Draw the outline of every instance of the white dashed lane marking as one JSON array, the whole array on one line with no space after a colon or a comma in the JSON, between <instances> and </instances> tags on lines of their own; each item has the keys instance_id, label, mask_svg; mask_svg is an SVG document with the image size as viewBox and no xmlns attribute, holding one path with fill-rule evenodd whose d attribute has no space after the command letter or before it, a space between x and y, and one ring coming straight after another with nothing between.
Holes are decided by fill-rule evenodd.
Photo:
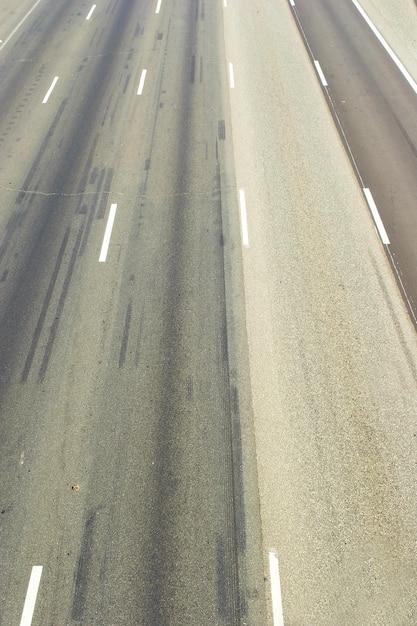
<instances>
[{"instance_id":1,"label":"white dashed lane marking","mask_svg":"<svg viewBox=\"0 0 417 626\"><path fill-rule=\"evenodd\" d=\"M364 188L363 191L369 207L371 211L374 221L383 244L389 246L390 242L375 202L371 192L369 188Z\"/></svg>"},{"instance_id":2,"label":"white dashed lane marking","mask_svg":"<svg viewBox=\"0 0 417 626\"><path fill-rule=\"evenodd\" d=\"M314 64L316 68L318 74L320 78L321 82L324 87L327 87L328 85L328 84L325 77L321 67L318 61L316 60L314 60Z\"/></svg>"},{"instance_id":3,"label":"white dashed lane marking","mask_svg":"<svg viewBox=\"0 0 417 626\"><path fill-rule=\"evenodd\" d=\"M284 626L280 580L278 560L276 554L270 550L269 555L270 578L272 602L273 614L273 622L274 626Z\"/></svg>"},{"instance_id":4,"label":"white dashed lane marking","mask_svg":"<svg viewBox=\"0 0 417 626\"><path fill-rule=\"evenodd\" d=\"M111 236L114 222L117 208L117 204L111 204L110 210L105 232L101 250L99 260L99 262L105 262L107 257Z\"/></svg>"},{"instance_id":5,"label":"white dashed lane marking","mask_svg":"<svg viewBox=\"0 0 417 626\"><path fill-rule=\"evenodd\" d=\"M56 83L58 82L59 78L58 76L55 76L50 87L45 96L42 102L43 104L47 103L50 96L52 92L55 87Z\"/></svg>"},{"instance_id":6,"label":"white dashed lane marking","mask_svg":"<svg viewBox=\"0 0 417 626\"><path fill-rule=\"evenodd\" d=\"M141 75L139 84L137 92L137 95L142 95L144 87L147 71L146 69L143 69Z\"/></svg>"},{"instance_id":7,"label":"white dashed lane marking","mask_svg":"<svg viewBox=\"0 0 417 626\"><path fill-rule=\"evenodd\" d=\"M90 20L91 17L96 7L96 4L93 4L86 18L87 21Z\"/></svg>"},{"instance_id":8,"label":"white dashed lane marking","mask_svg":"<svg viewBox=\"0 0 417 626\"><path fill-rule=\"evenodd\" d=\"M247 216L246 203L245 192L242 188L239 191L239 196L240 216L241 226L242 240L243 246L248 247L249 245L248 227L247 220Z\"/></svg>"},{"instance_id":9,"label":"white dashed lane marking","mask_svg":"<svg viewBox=\"0 0 417 626\"><path fill-rule=\"evenodd\" d=\"M22 614L20 624L20 626L31 626L33 616L35 608L38 591L42 574L43 566L33 566L29 582Z\"/></svg>"}]
</instances>

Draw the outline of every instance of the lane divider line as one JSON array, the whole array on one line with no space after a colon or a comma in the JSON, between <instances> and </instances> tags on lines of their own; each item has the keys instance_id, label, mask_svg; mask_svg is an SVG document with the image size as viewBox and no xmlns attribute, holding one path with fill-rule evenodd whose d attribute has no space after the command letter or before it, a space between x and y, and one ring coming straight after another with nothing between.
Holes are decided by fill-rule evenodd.
<instances>
[{"instance_id":1,"label":"lane divider line","mask_svg":"<svg viewBox=\"0 0 417 626\"><path fill-rule=\"evenodd\" d=\"M329 85L328 84L325 77L321 67L318 60L314 60L314 64L316 68L318 74L322 83L323 87L327 87Z\"/></svg>"},{"instance_id":2,"label":"lane divider line","mask_svg":"<svg viewBox=\"0 0 417 626\"><path fill-rule=\"evenodd\" d=\"M383 244L387 245L391 244L387 234L381 218L371 192L369 188L363 188L363 191L374 220L376 226Z\"/></svg>"},{"instance_id":3,"label":"lane divider line","mask_svg":"<svg viewBox=\"0 0 417 626\"><path fill-rule=\"evenodd\" d=\"M249 245L248 227L247 220L247 215L246 204L245 191L242 189L240 189L239 192L240 217L241 225L241 230L242 240L243 246L248 247Z\"/></svg>"},{"instance_id":4,"label":"lane divider line","mask_svg":"<svg viewBox=\"0 0 417 626\"><path fill-rule=\"evenodd\" d=\"M1 43L0 50L1 51L15 34L20 28L26 20L36 8L42 0L37 0L30 10L29 10L19 23L13 30L7 38Z\"/></svg>"},{"instance_id":5,"label":"lane divider line","mask_svg":"<svg viewBox=\"0 0 417 626\"><path fill-rule=\"evenodd\" d=\"M406 69L398 57L386 41L381 34L357 0L352 0L352 2L368 25L372 31L379 41L405 78L415 93L417 94L417 84Z\"/></svg>"},{"instance_id":6,"label":"lane divider line","mask_svg":"<svg viewBox=\"0 0 417 626\"><path fill-rule=\"evenodd\" d=\"M137 92L137 95L142 95L145 81L146 77L147 71L146 69L143 69L141 75L139 84Z\"/></svg>"},{"instance_id":7,"label":"lane divider line","mask_svg":"<svg viewBox=\"0 0 417 626\"><path fill-rule=\"evenodd\" d=\"M86 21L90 20L91 17L96 7L96 4L93 4L86 18Z\"/></svg>"},{"instance_id":8,"label":"lane divider line","mask_svg":"<svg viewBox=\"0 0 417 626\"><path fill-rule=\"evenodd\" d=\"M155 13L158 14L159 14L161 6L162 0L158 0L156 9Z\"/></svg>"},{"instance_id":9,"label":"lane divider line","mask_svg":"<svg viewBox=\"0 0 417 626\"><path fill-rule=\"evenodd\" d=\"M107 257L111 236L114 222L117 208L117 204L111 204L110 210L105 232L101 250L99 260L99 262L105 262Z\"/></svg>"},{"instance_id":10,"label":"lane divider line","mask_svg":"<svg viewBox=\"0 0 417 626\"><path fill-rule=\"evenodd\" d=\"M47 103L50 96L52 92L55 87L56 83L58 82L59 78L58 76L55 76L50 87L47 92L42 102L43 104Z\"/></svg>"},{"instance_id":11,"label":"lane divider line","mask_svg":"<svg viewBox=\"0 0 417 626\"><path fill-rule=\"evenodd\" d=\"M229 62L229 75L230 87L232 90L235 86L234 71L233 64Z\"/></svg>"},{"instance_id":12,"label":"lane divider line","mask_svg":"<svg viewBox=\"0 0 417 626\"><path fill-rule=\"evenodd\" d=\"M270 577L271 589L272 602L273 616L273 622L274 626L284 626L280 580L278 559L276 555L273 551L269 551L269 556Z\"/></svg>"},{"instance_id":13,"label":"lane divider line","mask_svg":"<svg viewBox=\"0 0 417 626\"><path fill-rule=\"evenodd\" d=\"M20 626L30 626L32 622L38 591L42 574L43 566L33 566L32 569L27 591L24 605L20 623Z\"/></svg>"}]
</instances>

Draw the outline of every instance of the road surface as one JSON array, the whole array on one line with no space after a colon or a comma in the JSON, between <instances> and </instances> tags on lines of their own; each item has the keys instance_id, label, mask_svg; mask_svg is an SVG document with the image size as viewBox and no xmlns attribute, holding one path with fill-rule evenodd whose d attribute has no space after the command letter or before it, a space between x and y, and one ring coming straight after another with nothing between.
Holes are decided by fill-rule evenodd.
<instances>
[{"instance_id":1,"label":"road surface","mask_svg":"<svg viewBox=\"0 0 417 626\"><path fill-rule=\"evenodd\" d=\"M246 350L237 352L239 301L233 304L233 240L239 237L233 165L227 95L229 86L224 60L221 4L112 1L94 4L47 1L40 2L1 51L2 164L1 169L1 334L0 338L1 430L1 624L19 624L27 591L34 607L33 624L241 624L245 619L262 620L264 596L256 481L243 467L242 432L248 395ZM31 572L41 577L36 594L29 582Z\"/></svg>"},{"instance_id":2,"label":"road surface","mask_svg":"<svg viewBox=\"0 0 417 626\"><path fill-rule=\"evenodd\" d=\"M229 4L225 18L226 55L233 64L236 85L231 95L231 105L237 186L245 188L249 241L243 260L252 393L257 452L265 569L269 572L268 552L278 555L284 624L301 624L415 624L417 611L414 589L417 574L415 469L416 465L416 338L413 323L337 125L315 66L300 31L291 2L254 2ZM346 41L362 52L345 64L350 80L362 71L364 61L378 45L370 28L351 30L357 11L349 0L337 2L295 2L295 11L307 11L302 24L308 36L321 23L320 49L314 53L321 64L332 95L335 78L324 62L346 52ZM348 32L335 43L330 27L342 23ZM366 102L353 100L351 117L358 121ZM366 65L371 98L376 91L371 63ZM367 158L381 163L390 146ZM272 623L271 599L280 594L270 591L267 606ZM384 34L396 41L394 29L385 28ZM380 62L392 74L390 58ZM407 66L416 78L416 62ZM372 191L379 199L379 188L372 183ZM282 623L282 615L275 614L275 623ZM381 135L394 131L381 127ZM388 106L381 96L381 108Z\"/></svg>"},{"instance_id":3,"label":"road surface","mask_svg":"<svg viewBox=\"0 0 417 626\"><path fill-rule=\"evenodd\" d=\"M10 0L0 0L0 151L0 530L0 624L212 625L413 624L417 621L416 581L417 345L413 320L415 287L412 202L415 164L413 107L416 96L352 2L229 0L106 0L102 3L25 1L17 9ZM370 189L390 242L383 243L363 190ZM417 64L405 54L410 73L417 78Z\"/></svg>"}]
</instances>

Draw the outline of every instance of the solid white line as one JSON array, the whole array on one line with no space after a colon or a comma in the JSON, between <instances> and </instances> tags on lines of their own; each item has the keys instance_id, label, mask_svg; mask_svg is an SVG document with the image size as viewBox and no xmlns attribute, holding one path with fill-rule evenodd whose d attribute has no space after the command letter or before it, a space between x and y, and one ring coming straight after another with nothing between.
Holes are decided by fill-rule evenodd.
<instances>
[{"instance_id":1,"label":"solid white line","mask_svg":"<svg viewBox=\"0 0 417 626\"><path fill-rule=\"evenodd\" d=\"M42 102L43 103L47 103L48 100L55 86L58 81L59 77L57 76L55 76L50 87L45 96Z\"/></svg>"},{"instance_id":2,"label":"solid white line","mask_svg":"<svg viewBox=\"0 0 417 626\"><path fill-rule=\"evenodd\" d=\"M229 74L230 84L230 88L234 88L235 86L234 71L233 64L231 63L229 63Z\"/></svg>"},{"instance_id":3,"label":"solid white line","mask_svg":"<svg viewBox=\"0 0 417 626\"><path fill-rule=\"evenodd\" d=\"M325 77L320 65L318 61L314 59L314 63L318 74L320 78L321 82L324 87L327 87L328 85L328 84Z\"/></svg>"},{"instance_id":4,"label":"solid white line","mask_svg":"<svg viewBox=\"0 0 417 626\"><path fill-rule=\"evenodd\" d=\"M107 257L108 250L114 222L117 208L117 204L111 204L110 210L105 232L99 259L99 262L105 262Z\"/></svg>"},{"instance_id":5,"label":"solid white line","mask_svg":"<svg viewBox=\"0 0 417 626\"><path fill-rule=\"evenodd\" d=\"M290 0L290 3L292 7L295 7L295 4L294 0Z\"/></svg>"},{"instance_id":6,"label":"solid white line","mask_svg":"<svg viewBox=\"0 0 417 626\"><path fill-rule=\"evenodd\" d=\"M147 71L146 69L143 69L141 75L137 93L137 95L142 95L143 90Z\"/></svg>"},{"instance_id":7,"label":"solid white line","mask_svg":"<svg viewBox=\"0 0 417 626\"><path fill-rule=\"evenodd\" d=\"M31 625L36 602L39 587L43 568L42 566L33 566L26 595L26 597L22 614L20 624L20 626L29 626Z\"/></svg>"},{"instance_id":8,"label":"solid white line","mask_svg":"<svg viewBox=\"0 0 417 626\"><path fill-rule=\"evenodd\" d=\"M91 17L96 7L96 4L93 4L86 18L87 21L90 20Z\"/></svg>"},{"instance_id":9,"label":"solid white line","mask_svg":"<svg viewBox=\"0 0 417 626\"><path fill-rule=\"evenodd\" d=\"M357 0L352 0L354 5L362 16L377 38L403 75L415 93L417 94L417 84L411 76L397 56L370 19L361 6Z\"/></svg>"},{"instance_id":10,"label":"solid white line","mask_svg":"<svg viewBox=\"0 0 417 626\"><path fill-rule=\"evenodd\" d=\"M249 246L248 228L245 193L243 189L239 189L239 194L240 214L241 220L242 242L245 247Z\"/></svg>"},{"instance_id":11,"label":"solid white line","mask_svg":"<svg viewBox=\"0 0 417 626\"><path fill-rule=\"evenodd\" d=\"M27 13L11 33L4 41L0 47L0 51L2 50L27 19L35 9L42 0L37 0L30 10Z\"/></svg>"},{"instance_id":12,"label":"solid white line","mask_svg":"<svg viewBox=\"0 0 417 626\"><path fill-rule=\"evenodd\" d=\"M271 586L272 603L273 613L273 622L274 626L284 626L280 581L278 559L274 552L270 551L269 554L270 578Z\"/></svg>"},{"instance_id":13,"label":"solid white line","mask_svg":"<svg viewBox=\"0 0 417 626\"><path fill-rule=\"evenodd\" d=\"M155 13L158 14L159 14L161 6L162 0L158 0L156 9Z\"/></svg>"},{"instance_id":14,"label":"solid white line","mask_svg":"<svg viewBox=\"0 0 417 626\"><path fill-rule=\"evenodd\" d=\"M369 188L364 188L363 191L377 228L383 244L391 244L387 234L376 205L371 192Z\"/></svg>"}]
</instances>

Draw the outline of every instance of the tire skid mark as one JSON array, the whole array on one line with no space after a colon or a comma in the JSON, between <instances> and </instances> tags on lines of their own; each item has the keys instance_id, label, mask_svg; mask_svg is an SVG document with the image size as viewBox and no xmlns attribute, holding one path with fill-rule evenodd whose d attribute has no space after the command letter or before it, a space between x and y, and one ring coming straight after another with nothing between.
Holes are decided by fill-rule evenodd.
<instances>
[{"instance_id":1,"label":"tire skid mark","mask_svg":"<svg viewBox=\"0 0 417 626\"><path fill-rule=\"evenodd\" d=\"M50 330L48 339L38 377L38 382L42 382L45 376L51 355L53 346L55 341L59 324L64 306L68 293L79 249L84 228L82 225L78 232L75 244L73 248L64 281L54 319L53 323Z\"/></svg>"},{"instance_id":2,"label":"tire skid mark","mask_svg":"<svg viewBox=\"0 0 417 626\"><path fill-rule=\"evenodd\" d=\"M50 279L48 287L38 321L35 328L30 348L21 376L21 382L26 383L32 365L35 353L40 337L47 313L59 272L64 256L70 233L70 228L68 227L63 238L61 245L52 275Z\"/></svg>"},{"instance_id":3,"label":"tire skid mark","mask_svg":"<svg viewBox=\"0 0 417 626\"><path fill-rule=\"evenodd\" d=\"M120 352L119 357L119 368L122 368L125 363L129 337L131 321L132 317L132 301L130 298L127 308L125 317L125 321L121 344Z\"/></svg>"},{"instance_id":4,"label":"tire skid mark","mask_svg":"<svg viewBox=\"0 0 417 626\"><path fill-rule=\"evenodd\" d=\"M79 252L80 257L84 253L94 218L100 195L100 193L105 177L106 169L102 168L96 189L96 192L93 197L93 201L89 212L82 242Z\"/></svg>"},{"instance_id":5,"label":"tire skid mark","mask_svg":"<svg viewBox=\"0 0 417 626\"><path fill-rule=\"evenodd\" d=\"M17 204L21 204L27 194L31 194L28 190L33 179L39 168L39 164L54 133L66 106L68 101L66 99L61 102L61 104L46 136L42 143L40 148L34 160L27 176L22 186L22 190L19 192L15 202Z\"/></svg>"}]
</instances>

